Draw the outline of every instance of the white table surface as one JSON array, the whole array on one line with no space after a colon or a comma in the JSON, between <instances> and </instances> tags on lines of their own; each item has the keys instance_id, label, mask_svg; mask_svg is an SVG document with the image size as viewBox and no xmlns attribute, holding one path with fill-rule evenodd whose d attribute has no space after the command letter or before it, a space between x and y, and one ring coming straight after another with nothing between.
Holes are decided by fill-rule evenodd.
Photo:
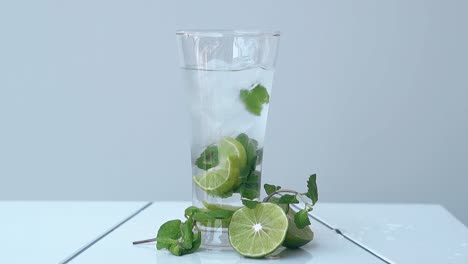
<instances>
[{"instance_id":1,"label":"white table surface","mask_svg":"<svg viewBox=\"0 0 468 264\"><path fill-rule=\"evenodd\" d=\"M428 264L432 263L449 264L468 264L468 229L445 209L438 205L406 204L319 204L313 213L334 228L338 228L342 233L380 255L393 263L406 264L423 263Z\"/></svg>"},{"instance_id":2,"label":"white table surface","mask_svg":"<svg viewBox=\"0 0 468 264\"><path fill-rule=\"evenodd\" d=\"M69 263L152 263L207 263L273 263L312 263L321 264L344 263L426 263L468 264L468 229L443 208L437 205L377 204L318 204L313 212L315 217L327 224L323 225L312 218L312 227L316 235L314 241L300 250L292 251L284 250L277 259L257 260L244 258L232 251L220 252L201 250L194 254L178 257L172 256L166 251L157 251L154 244L132 246L131 241L154 237L159 226L169 219L182 218L183 210L191 204L187 202L157 202L142 210L148 203L142 202L0 202L0 263L60 263L79 252ZM335 232L326 225L340 230L342 234Z\"/></svg>"},{"instance_id":3,"label":"white table surface","mask_svg":"<svg viewBox=\"0 0 468 264\"><path fill-rule=\"evenodd\" d=\"M143 202L121 202L117 203L111 202L0 202L0 263L10 264L41 263L51 264L58 263L70 256L75 252L112 228L147 204Z\"/></svg>"},{"instance_id":4,"label":"white table surface","mask_svg":"<svg viewBox=\"0 0 468 264\"><path fill-rule=\"evenodd\" d=\"M183 217L183 210L191 204L184 202L156 202L117 230L113 232L74 259L71 263L136 263L140 264L173 263L194 263L209 264L222 263L226 264L243 263L260 263L262 260L249 259L242 257L233 251L225 251L217 252L201 250L194 254L176 257L165 251L156 251L155 244L133 246L131 241L154 237L159 226L167 220ZM316 222L312 221L316 239L301 250L289 251L283 251L277 259L269 259L262 263L308 263L321 264L338 263L359 264L363 263L378 264L383 263L376 258L351 243L333 231Z\"/></svg>"}]
</instances>

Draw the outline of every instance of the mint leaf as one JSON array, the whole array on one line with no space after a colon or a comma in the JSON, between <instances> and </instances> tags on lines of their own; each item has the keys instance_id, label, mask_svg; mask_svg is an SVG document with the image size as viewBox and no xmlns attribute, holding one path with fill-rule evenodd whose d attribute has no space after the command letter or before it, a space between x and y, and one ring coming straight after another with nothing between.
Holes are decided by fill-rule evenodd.
<instances>
[{"instance_id":1,"label":"mint leaf","mask_svg":"<svg viewBox=\"0 0 468 264\"><path fill-rule=\"evenodd\" d=\"M254 209L256 206L256 205L260 203L260 202L252 200L244 199L242 199L242 204L250 209Z\"/></svg>"},{"instance_id":2,"label":"mint leaf","mask_svg":"<svg viewBox=\"0 0 468 264\"><path fill-rule=\"evenodd\" d=\"M173 255L177 256L181 256L182 254L182 249L183 251L182 246L177 243L171 245L170 246L168 249Z\"/></svg>"},{"instance_id":3,"label":"mint leaf","mask_svg":"<svg viewBox=\"0 0 468 264\"><path fill-rule=\"evenodd\" d=\"M318 200L318 191L316 181L316 174L312 174L309 178L307 182L308 191L304 194L312 200L312 205L316 205L315 204Z\"/></svg>"},{"instance_id":4,"label":"mint leaf","mask_svg":"<svg viewBox=\"0 0 468 264\"><path fill-rule=\"evenodd\" d=\"M240 193L242 198L250 199L251 200L259 197L259 190L258 185L254 185L244 184L240 186L239 193Z\"/></svg>"},{"instance_id":5,"label":"mint leaf","mask_svg":"<svg viewBox=\"0 0 468 264\"><path fill-rule=\"evenodd\" d=\"M230 210L218 209L216 210L206 210L200 211L194 214L193 217L194 220L202 222L204 221L218 219L226 219L231 217L234 212Z\"/></svg>"},{"instance_id":6,"label":"mint leaf","mask_svg":"<svg viewBox=\"0 0 468 264\"><path fill-rule=\"evenodd\" d=\"M256 153L258 145L258 142L254 139L248 137L245 133L240 133L236 138L236 140L240 142L242 144L246 151L247 156L247 160L251 160L257 155Z\"/></svg>"},{"instance_id":7,"label":"mint leaf","mask_svg":"<svg viewBox=\"0 0 468 264\"><path fill-rule=\"evenodd\" d=\"M186 208L184 213L185 217L189 218L190 217L191 217L196 213L200 211L200 209L194 206L189 206L191 207Z\"/></svg>"},{"instance_id":8,"label":"mint leaf","mask_svg":"<svg viewBox=\"0 0 468 264\"><path fill-rule=\"evenodd\" d=\"M193 253L197 250L198 250L201 244L201 231L199 230L194 234L193 238L192 245L191 249L183 251L183 254L188 254Z\"/></svg>"},{"instance_id":9,"label":"mint leaf","mask_svg":"<svg viewBox=\"0 0 468 264\"><path fill-rule=\"evenodd\" d=\"M268 184L264 184L264 188L266 193L268 194L266 195L269 195L275 192L276 191L281 189L281 186L277 186Z\"/></svg>"},{"instance_id":10,"label":"mint leaf","mask_svg":"<svg viewBox=\"0 0 468 264\"><path fill-rule=\"evenodd\" d=\"M158 250L161 249L165 248L169 249L173 244L178 242L178 240L181 236L180 228L181 222L180 220L172 220L165 223L159 228L156 239L157 240L157 244L156 245Z\"/></svg>"},{"instance_id":11,"label":"mint leaf","mask_svg":"<svg viewBox=\"0 0 468 264\"><path fill-rule=\"evenodd\" d=\"M260 116L263 108L263 104L265 104L269 103L269 95L267 90L263 85L259 84L257 84L254 88L249 91L250 90L242 89L240 92L240 97L246 108L249 112L255 115Z\"/></svg>"},{"instance_id":12,"label":"mint leaf","mask_svg":"<svg viewBox=\"0 0 468 264\"><path fill-rule=\"evenodd\" d=\"M243 146L246 151L247 163L245 167L241 169L241 183L238 188L232 191L241 194L241 198L246 198L251 200L259 197L260 193L260 172L254 170L257 164L258 149L257 151L258 141L248 137L245 133L240 133L236 138Z\"/></svg>"},{"instance_id":13,"label":"mint leaf","mask_svg":"<svg viewBox=\"0 0 468 264\"><path fill-rule=\"evenodd\" d=\"M302 229L311 224L310 219L309 219L307 210L303 209L295 213L294 218L294 222L299 229Z\"/></svg>"},{"instance_id":14,"label":"mint leaf","mask_svg":"<svg viewBox=\"0 0 468 264\"><path fill-rule=\"evenodd\" d=\"M181 224L180 228L181 234L180 245L185 249L191 249L192 247L194 233L193 235L193 220L192 218L188 218L186 222Z\"/></svg>"},{"instance_id":15,"label":"mint leaf","mask_svg":"<svg viewBox=\"0 0 468 264\"><path fill-rule=\"evenodd\" d=\"M207 170L218 165L219 164L218 155L218 147L213 145L207 147L196 161L196 164L198 168L205 170Z\"/></svg>"},{"instance_id":16,"label":"mint leaf","mask_svg":"<svg viewBox=\"0 0 468 264\"><path fill-rule=\"evenodd\" d=\"M240 192L242 198L246 198L252 200L259 197L260 191L260 172L258 171L252 171L248 177L244 181L239 188L239 194Z\"/></svg>"},{"instance_id":17,"label":"mint leaf","mask_svg":"<svg viewBox=\"0 0 468 264\"><path fill-rule=\"evenodd\" d=\"M236 140L240 142L246 151L247 160L247 164L246 168L249 170L253 170L256 164L258 143L257 141L253 139L248 137L245 133L240 133L236 138Z\"/></svg>"},{"instance_id":18,"label":"mint leaf","mask_svg":"<svg viewBox=\"0 0 468 264\"><path fill-rule=\"evenodd\" d=\"M263 157L263 147L262 149L258 149L257 152L257 156L256 165L260 165L262 163Z\"/></svg>"},{"instance_id":19,"label":"mint leaf","mask_svg":"<svg viewBox=\"0 0 468 264\"><path fill-rule=\"evenodd\" d=\"M277 203L280 204L295 204L299 203L298 198L297 200L296 195L284 194L278 199Z\"/></svg>"}]
</instances>

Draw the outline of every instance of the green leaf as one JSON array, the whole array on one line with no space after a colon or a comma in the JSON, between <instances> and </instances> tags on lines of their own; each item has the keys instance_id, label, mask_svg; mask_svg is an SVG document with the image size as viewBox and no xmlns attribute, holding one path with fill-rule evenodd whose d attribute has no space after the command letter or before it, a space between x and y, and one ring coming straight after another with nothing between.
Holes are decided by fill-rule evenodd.
<instances>
[{"instance_id":1,"label":"green leaf","mask_svg":"<svg viewBox=\"0 0 468 264\"><path fill-rule=\"evenodd\" d=\"M196 164L198 168L205 170L207 170L218 165L219 164L218 155L218 147L214 145L207 147L196 161Z\"/></svg>"},{"instance_id":2,"label":"green leaf","mask_svg":"<svg viewBox=\"0 0 468 264\"><path fill-rule=\"evenodd\" d=\"M257 151L257 156L256 165L260 165L262 163L263 159L263 148L259 149Z\"/></svg>"},{"instance_id":3,"label":"green leaf","mask_svg":"<svg viewBox=\"0 0 468 264\"><path fill-rule=\"evenodd\" d=\"M242 89L240 92L240 97L246 108L249 112L255 115L260 116L263 108L263 105L269 103L269 95L267 90L263 85L259 84L257 84L254 88L249 91L250 90Z\"/></svg>"},{"instance_id":4,"label":"green leaf","mask_svg":"<svg viewBox=\"0 0 468 264\"><path fill-rule=\"evenodd\" d=\"M256 165L257 152L258 142L254 139L248 137L245 133L240 133L236 138L236 140L240 142L246 151L247 161L247 167L250 169L254 166Z\"/></svg>"},{"instance_id":5,"label":"green leaf","mask_svg":"<svg viewBox=\"0 0 468 264\"><path fill-rule=\"evenodd\" d=\"M253 139L248 137L245 133L240 133L236 138L243 146L246 151L247 161L247 165L241 169L241 183L233 192L240 193L242 198L246 198L251 200L259 197L260 193L260 172L254 170L257 164L257 160L258 150L257 152L258 142Z\"/></svg>"},{"instance_id":6,"label":"green leaf","mask_svg":"<svg viewBox=\"0 0 468 264\"><path fill-rule=\"evenodd\" d=\"M249 208L249 209L253 209L257 206L256 205L260 203L260 202L252 200L244 199L242 199L242 201L243 205Z\"/></svg>"},{"instance_id":7,"label":"green leaf","mask_svg":"<svg viewBox=\"0 0 468 264\"><path fill-rule=\"evenodd\" d=\"M242 183L240 187L239 192L240 193L242 198L246 198L252 200L259 197L260 191L260 172L258 171L252 171L245 181Z\"/></svg>"},{"instance_id":8,"label":"green leaf","mask_svg":"<svg viewBox=\"0 0 468 264\"><path fill-rule=\"evenodd\" d=\"M309 219L307 210L303 209L295 213L294 218L294 222L299 229L302 229L311 224L310 219Z\"/></svg>"},{"instance_id":9,"label":"green leaf","mask_svg":"<svg viewBox=\"0 0 468 264\"><path fill-rule=\"evenodd\" d=\"M186 222L182 223L180 227L181 232L181 236L180 245L185 249L191 249L192 247L194 233L193 235L193 220L190 216L190 218L188 218Z\"/></svg>"},{"instance_id":10,"label":"green leaf","mask_svg":"<svg viewBox=\"0 0 468 264\"><path fill-rule=\"evenodd\" d=\"M242 198L250 199L251 200L259 197L259 186L257 185L251 185L246 183L241 186L239 192L240 193Z\"/></svg>"},{"instance_id":11,"label":"green leaf","mask_svg":"<svg viewBox=\"0 0 468 264\"><path fill-rule=\"evenodd\" d=\"M191 206L187 208L186 207L184 215L188 218L193 216L193 215L201 210L201 209L194 206Z\"/></svg>"},{"instance_id":12,"label":"green leaf","mask_svg":"<svg viewBox=\"0 0 468 264\"><path fill-rule=\"evenodd\" d=\"M183 249L181 245L177 243L171 245L170 246L168 249L173 255L177 256L181 256L182 254Z\"/></svg>"},{"instance_id":13,"label":"green leaf","mask_svg":"<svg viewBox=\"0 0 468 264\"><path fill-rule=\"evenodd\" d=\"M203 222L204 221L218 219L226 219L231 217L234 212L230 210L219 209L217 210L206 210L198 212L193 215L193 219L197 221Z\"/></svg>"},{"instance_id":14,"label":"green leaf","mask_svg":"<svg viewBox=\"0 0 468 264\"><path fill-rule=\"evenodd\" d=\"M281 189L281 186L277 186L268 184L264 184L264 188L266 193L268 194L266 195L269 195L275 192L276 191Z\"/></svg>"},{"instance_id":15,"label":"green leaf","mask_svg":"<svg viewBox=\"0 0 468 264\"><path fill-rule=\"evenodd\" d=\"M201 244L201 231L199 230L194 234L193 238L192 245L191 249L185 250L183 250L182 254L188 254L193 253L197 250L198 250Z\"/></svg>"},{"instance_id":16,"label":"green leaf","mask_svg":"<svg viewBox=\"0 0 468 264\"><path fill-rule=\"evenodd\" d=\"M284 194L279 198L277 203L282 204L295 204L299 203L298 198L297 200L296 195Z\"/></svg>"},{"instance_id":17,"label":"green leaf","mask_svg":"<svg viewBox=\"0 0 468 264\"><path fill-rule=\"evenodd\" d=\"M318 200L318 191L316 181L316 174L312 174L309 178L307 182L308 192L307 190L306 196L310 198L312 201L313 206Z\"/></svg>"},{"instance_id":18,"label":"green leaf","mask_svg":"<svg viewBox=\"0 0 468 264\"><path fill-rule=\"evenodd\" d=\"M177 219L178 220L172 220L165 223L159 228L156 239L157 240L157 244L156 245L158 250L161 249L165 248L169 249L175 242L176 244L178 240L181 236L181 232L180 229L181 221Z\"/></svg>"}]
</instances>

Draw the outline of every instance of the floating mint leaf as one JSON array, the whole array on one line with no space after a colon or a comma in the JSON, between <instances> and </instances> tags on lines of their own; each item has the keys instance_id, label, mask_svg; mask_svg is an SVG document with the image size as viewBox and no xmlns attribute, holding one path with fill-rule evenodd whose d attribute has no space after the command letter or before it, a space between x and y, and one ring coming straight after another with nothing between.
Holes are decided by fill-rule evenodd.
<instances>
[{"instance_id":1,"label":"floating mint leaf","mask_svg":"<svg viewBox=\"0 0 468 264\"><path fill-rule=\"evenodd\" d=\"M277 186L268 184L264 184L264 188L266 193L268 194L266 195L269 195L275 192L276 191L281 189L281 186Z\"/></svg>"},{"instance_id":2,"label":"floating mint leaf","mask_svg":"<svg viewBox=\"0 0 468 264\"><path fill-rule=\"evenodd\" d=\"M299 203L298 198L297 200L296 195L284 194L278 199L277 203L280 204L295 204Z\"/></svg>"},{"instance_id":3,"label":"floating mint leaf","mask_svg":"<svg viewBox=\"0 0 468 264\"><path fill-rule=\"evenodd\" d=\"M299 229L302 229L311 224L310 219L309 219L307 210L303 209L295 213L294 218L294 222Z\"/></svg>"},{"instance_id":4,"label":"floating mint leaf","mask_svg":"<svg viewBox=\"0 0 468 264\"><path fill-rule=\"evenodd\" d=\"M260 202L252 200L244 199L242 199L242 201L243 205L249 208L250 209L254 209Z\"/></svg>"},{"instance_id":5,"label":"floating mint leaf","mask_svg":"<svg viewBox=\"0 0 468 264\"><path fill-rule=\"evenodd\" d=\"M172 220L165 223L159 228L156 239L157 240L157 244L156 245L158 250L161 249L165 248L169 249L173 244L177 243L179 238L181 237L181 233L180 229L181 221L179 220Z\"/></svg>"},{"instance_id":6,"label":"floating mint leaf","mask_svg":"<svg viewBox=\"0 0 468 264\"><path fill-rule=\"evenodd\" d=\"M306 192L308 193L304 194L312 200L312 205L314 205L318 200L318 191L316 181L316 174L312 174L309 178L307 182L308 191Z\"/></svg>"},{"instance_id":7,"label":"floating mint leaf","mask_svg":"<svg viewBox=\"0 0 468 264\"><path fill-rule=\"evenodd\" d=\"M269 103L269 95L267 90L263 85L259 84L257 84L254 88L249 91L250 90L242 89L240 92L240 97L244 104L247 110L251 113L255 115L260 116L263 108L263 104L265 104Z\"/></svg>"},{"instance_id":8,"label":"floating mint leaf","mask_svg":"<svg viewBox=\"0 0 468 264\"><path fill-rule=\"evenodd\" d=\"M198 168L205 170L215 167L219 164L218 155L218 147L213 145L207 147L196 161L196 164Z\"/></svg>"}]
</instances>

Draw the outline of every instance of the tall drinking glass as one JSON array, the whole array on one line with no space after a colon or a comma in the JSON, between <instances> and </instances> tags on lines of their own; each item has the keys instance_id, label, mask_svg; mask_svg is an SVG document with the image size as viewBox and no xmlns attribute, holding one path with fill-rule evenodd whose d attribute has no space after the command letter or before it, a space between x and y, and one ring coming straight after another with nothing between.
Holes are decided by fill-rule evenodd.
<instances>
[{"instance_id":1,"label":"tall drinking glass","mask_svg":"<svg viewBox=\"0 0 468 264\"><path fill-rule=\"evenodd\" d=\"M176 32L179 48L182 73L188 95L191 121L191 159L193 194L192 201L194 206L208 210L235 210L242 205L241 199L258 199L260 194L262 158L266 126L273 80L274 68L279 42L279 32L213 31L188 31L182 30ZM229 219L201 221L198 226L202 232L202 245L206 248L222 249L229 246L227 231Z\"/></svg>"}]
</instances>

